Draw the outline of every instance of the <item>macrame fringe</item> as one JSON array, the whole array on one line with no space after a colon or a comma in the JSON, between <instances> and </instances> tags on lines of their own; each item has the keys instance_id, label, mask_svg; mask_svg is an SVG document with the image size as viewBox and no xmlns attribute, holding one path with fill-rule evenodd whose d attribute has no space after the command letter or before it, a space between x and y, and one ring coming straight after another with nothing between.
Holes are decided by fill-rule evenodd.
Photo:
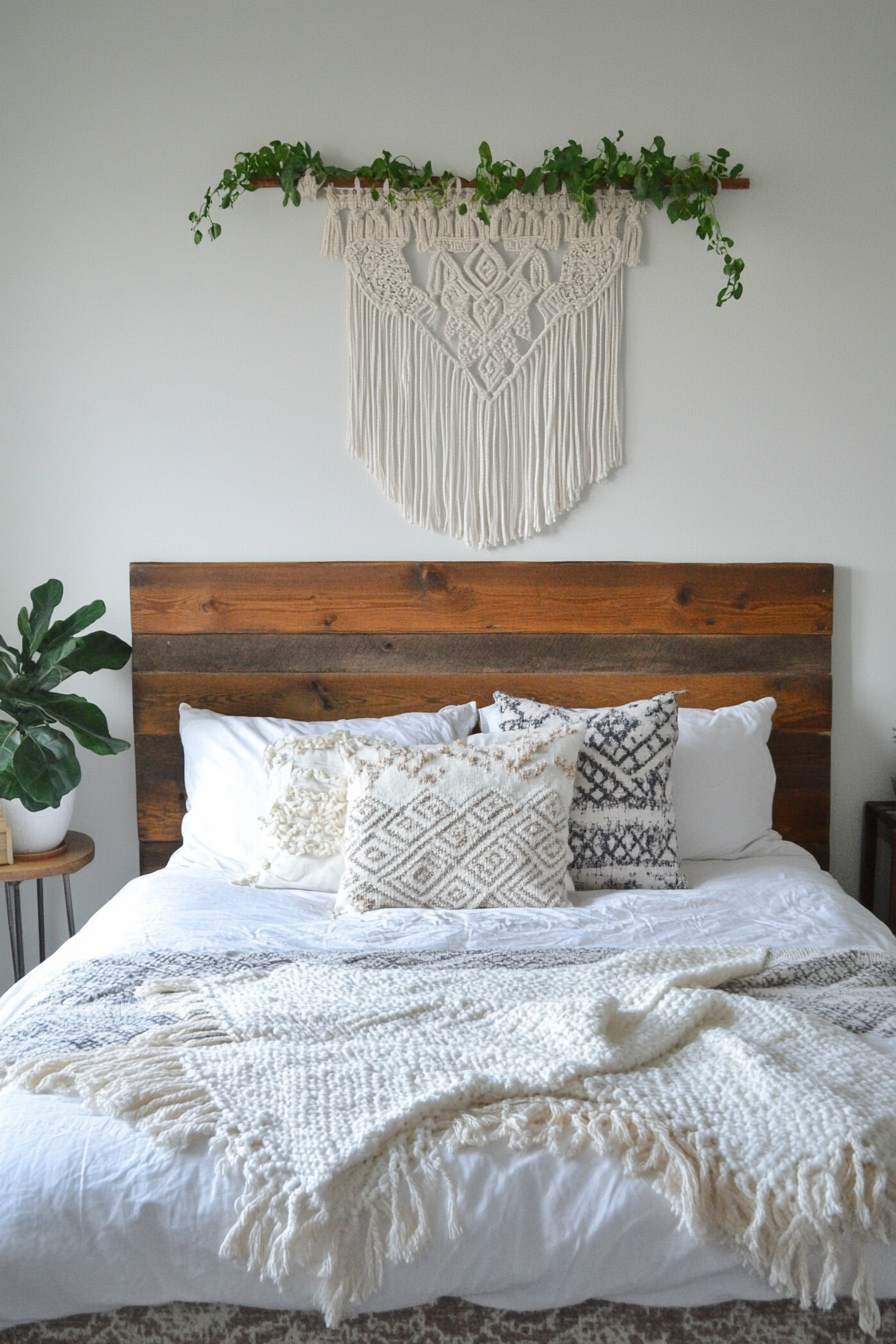
<instances>
[{"instance_id":1,"label":"macrame fringe","mask_svg":"<svg viewBox=\"0 0 896 1344\"><path fill-rule=\"evenodd\" d=\"M623 265L636 265L640 257L644 202L636 201L629 192L608 191L595 197L596 217L586 222L577 201L568 196L565 185L558 192L547 196L541 187L533 196L513 192L506 200L487 207L488 225L478 218L473 189L454 185L439 208L429 199L417 199L408 193L394 192L395 206L388 203L389 182L384 182L377 201L357 178L354 188L327 187L328 212L321 249L325 258L342 259L349 244L365 241L415 241L419 252L429 252L441 247L456 252L471 251L485 241L501 243L510 251L533 243L553 251L564 243L604 236L621 237ZM466 206L466 214L457 213L460 205Z\"/></svg>"},{"instance_id":2,"label":"macrame fringe","mask_svg":"<svg viewBox=\"0 0 896 1344\"><path fill-rule=\"evenodd\" d=\"M434 1121L391 1139L376 1157L336 1175L325 1190L308 1193L266 1146L265 1126L236 1134L205 1086L193 1077L185 1061L190 1052L231 1040L202 1004L195 981L185 978L146 985L142 996L150 1006L170 1007L189 1016L181 1024L153 1029L126 1045L23 1064L10 1072L7 1082L29 1091L74 1093L100 1113L122 1118L167 1147L182 1148L195 1139L204 1138L243 1182L234 1223L219 1251L281 1287L298 1264L320 1278L317 1300L328 1326L337 1325L347 1306L361 1304L381 1288L385 1262L412 1262L432 1238L432 1210L441 1202L449 1237L460 1235L454 1191L440 1158L440 1140L451 1151L501 1140L517 1151L538 1146L565 1157L587 1150L621 1159L628 1174L653 1181L695 1236L723 1236L779 1292L799 1299L801 1306L832 1307L845 1266L848 1238L857 1238L861 1254L852 1289L862 1331L874 1336L881 1322L864 1247L871 1237L885 1242L896 1233L896 1205L885 1174L858 1141L844 1135L838 1149L821 1162L800 1164L793 1182L766 1180L754 1186L719 1163L691 1135L657 1119L624 1111L612 1093L593 1101L541 1098L482 1106L439 1129ZM820 1247L825 1257L814 1286L809 1271L809 1254Z\"/></svg>"},{"instance_id":3,"label":"macrame fringe","mask_svg":"<svg viewBox=\"0 0 896 1344\"><path fill-rule=\"evenodd\" d=\"M350 379L349 452L364 462L382 488L411 522L456 536L475 548L502 546L548 528L577 502L588 485L602 479L623 462L617 375L622 326L622 275L618 270L600 296L581 312L560 314L530 350L521 365L493 398L485 398L466 372L411 315L381 310L350 278Z\"/></svg>"},{"instance_id":4,"label":"macrame fringe","mask_svg":"<svg viewBox=\"0 0 896 1344\"><path fill-rule=\"evenodd\" d=\"M544 530L577 503L584 489L622 464L618 376L622 321L622 268L639 261L644 204L625 192L609 191L595 198L595 219L586 222L578 203L565 192L512 195L488 209L489 223L478 218L472 189L454 185L442 205L397 192L391 206L387 181L377 198L356 179L355 188L327 188L329 206L322 247L324 255L348 262L351 381L348 452L362 460L410 522L455 536L475 548L502 546ZM481 264L502 279L493 289L479 272L464 280L445 256L494 246L522 254L515 273L493 251ZM427 287L414 285L402 249L411 241L434 258ZM552 286L543 253L580 243L571 272ZM529 308L542 325L533 338ZM532 342L525 354L517 344L519 338ZM435 329L444 320L444 345ZM588 241L598 245L583 259Z\"/></svg>"}]
</instances>

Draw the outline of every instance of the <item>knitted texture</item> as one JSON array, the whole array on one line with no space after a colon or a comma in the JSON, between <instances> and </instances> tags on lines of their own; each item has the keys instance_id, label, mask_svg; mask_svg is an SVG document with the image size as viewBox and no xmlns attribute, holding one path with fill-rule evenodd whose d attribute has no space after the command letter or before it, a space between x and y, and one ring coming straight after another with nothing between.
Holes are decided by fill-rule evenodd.
<instances>
[{"instance_id":1,"label":"knitted texture","mask_svg":"<svg viewBox=\"0 0 896 1344\"><path fill-rule=\"evenodd\" d=\"M722 1236L780 1291L829 1307L835 1298L850 1238L859 1246L859 1269L852 1287L863 1329L874 1331L879 1319L862 1248L871 1237L888 1239L896 1229L896 1066L852 1036L808 1013L716 988L764 970L767 954L756 948L653 949L547 966L468 963L301 962L219 978L185 976L144 984L142 1002L170 1020L125 1044L25 1062L10 1075L20 1088L73 1093L174 1148L204 1137L243 1178L243 1190L223 1252L279 1283L300 1263L320 1276L319 1300L329 1323L377 1290L385 1260L411 1261L428 1241L434 1202L442 1202L452 1236L460 1231L439 1148L503 1141L519 1149L541 1144L560 1155L591 1149L620 1156L630 1174L651 1178L696 1236ZM818 1247L820 1270L810 1275L809 1254Z\"/></svg>"},{"instance_id":2,"label":"knitted texture","mask_svg":"<svg viewBox=\"0 0 896 1344\"><path fill-rule=\"evenodd\" d=\"M464 741L436 746L406 747L355 739L342 743L348 778L345 867L336 904L336 913L362 912L385 907L420 906L455 909L493 907L543 907L567 905L566 876L571 855L567 844L570 804L583 728L563 724L546 730L471 737Z\"/></svg>"},{"instance_id":3,"label":"knitted texture","mask_svg":"<svg viewBox=\"0 0 896 1344\"><path fill-rule=\"evenodd\" d=\"M570 816L571 875L577 889L682 889L688 885L679 867L676 825L671 786L672 754L678 739L678 695L672 692L621 706L591 710L560 708L494 691L501 730L546 729L578 724L585 728L584 744L580 753Z\"/></svg>"}]
</instances>

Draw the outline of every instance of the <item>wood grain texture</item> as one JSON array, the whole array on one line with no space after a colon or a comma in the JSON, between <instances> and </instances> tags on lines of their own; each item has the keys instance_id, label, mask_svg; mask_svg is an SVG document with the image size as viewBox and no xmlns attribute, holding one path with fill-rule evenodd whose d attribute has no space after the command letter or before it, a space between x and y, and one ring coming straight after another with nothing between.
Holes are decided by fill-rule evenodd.
<instances>
[{"instance_id":1,"label":"wood grain texture","mask_svg":"<svg viewBox=\"0 0 896 1344\"><path fill-rule=\"evenodd\" d=\"M825 731L830 727L831 687L830 678L759 674L677 674L677 683L664 673L517 673L449 673L424 675L339 673L304 676L300 674L200 673L136 673L133 677L136 734L165 734L177 730L180 701L229 714L270 716L312 721L392 715L412 710L433 712L447 704L475 700L482 706L491 702L495 689L553 704L588 707L622 704L672 690L682 690L681 706L712 708L773 695L777 702L776 725L795 731Z\"/></svg>"},{"instance_id":2,"label":"wood grain texture","mask_svg":"<svg viewBox=\"0 0 896 1344\"><path fill-rule=\"evenodd\" d=\"M141 841L139 845L140 874L145 874L160 870L166 866L171 856L180 846L180 839L176 841L162 842Z\"/></svg>"},{"instance_id":3,"label":"wood grain texture","mask_svg":"<svg viewBox=\"0 0 896 1344\"><path fill-rule=\"evenodd\" d=\"M775 826L827 864L830 790L832 568L825 565L749 565L541 564L468 562L457 564L134 565L132 571L138 817L143 871L162 865L179 842L185 799L177 707L181 700L223 712L326 721L341 717L373 717L475 699L485 705L496 688L553 703L589 706L620 704L671 689L683 689L682 705L713 707L772 694L779 704L770 746L778 775Z\"/></svg>"},{"instance_id":4,"label":"wood grain texture","mask_svg":"<svg viewBox=\"0 0 896 1344\"><path fill-rule=\"evenodd\" d=\"M372 673L505 672L593 672L690 674L736 672L829 676L831 671L830 640L816 635L713 635L523 634L504 633L349 634L236 634L136 635L133 644L134 672Z\"/></svg>"},{"instance_id":5,"label":"wood grain texture","mask_svg":"<svg viewBox=\"0 0 896 1344\"><path fill-rule=\"evenodd\" d=\"M718 185L722 190L749 190L751 179L744 177L722 179ZM252 185L257 188L274 188L282 191L282 183L278 177L260 177L252 179ZM355 178L333 178L332 185L338 187L353 188L356 184ZM375 179L359 178L358 180L363 188L372 186L381 187L383 183L382 179ZM470 188L474 188L479 184L474 180L459 179L461 186ZM602 184L598 184L594 189L599 191L608 189ZM437 183L439 179L433 177L433 182Z\"/></svg>"},{"instance_id":6,"label":"wood grain texture","mask_svg":"<svg viewBox=\"0 0 896 1344\"><path fill-rule=\"evenodd\" d=\"M133 634L368 632L433 632L606 633L831 634L833 573L830 565L717 565L592 563L464 562L455 564L334 562L281 564L134 564L131 569Z\"/></svg>"},{"instance_id":7,"label":"wood grain texture","mask_svg":"<svg viewBox=\"0 0 896 1344\"><path fill-rule=\"evenodd\" d=\"M777 776L773 813L773 825L785 839L794 841L809 850L825 870L830 866L829 838L830 816L830 737L826 734L791 733L772 730L769 745Z\"/></svg>"}]
</instances>

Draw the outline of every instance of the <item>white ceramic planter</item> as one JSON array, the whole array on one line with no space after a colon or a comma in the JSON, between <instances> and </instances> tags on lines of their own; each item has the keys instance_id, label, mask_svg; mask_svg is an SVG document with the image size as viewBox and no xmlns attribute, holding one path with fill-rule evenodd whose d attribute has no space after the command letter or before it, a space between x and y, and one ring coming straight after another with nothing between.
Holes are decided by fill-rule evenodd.
<instances>
[{"instance_id":1,"label":"white ceramic planter","mask_svg":"<svg viewBox=\"0 0 896 1344\"><path fill-rule=\"evenodd\" d=\"M1 799L4 815L12 831L15 859L34 853L41 853L58 848L62 843L69 828L72 816L76 789L63 797L58 807L35 812L28 811L20 801L15 799Z\"/></svg>"}]
</instances>

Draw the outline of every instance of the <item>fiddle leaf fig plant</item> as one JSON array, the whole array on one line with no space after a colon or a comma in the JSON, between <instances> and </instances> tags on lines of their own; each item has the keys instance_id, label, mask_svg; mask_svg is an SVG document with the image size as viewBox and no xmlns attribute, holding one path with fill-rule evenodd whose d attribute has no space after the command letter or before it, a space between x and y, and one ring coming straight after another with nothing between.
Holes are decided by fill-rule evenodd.
<instances>
[{"instance_id":1,"label":"fiddle leaf fig plant","mask_svg":"<svg viewBox=\"0 0 896 1344\"><path fill-rule=\"evenodd\" d=\"M132 653L129 644L105 631L80 634L106 613L101 599L85 605L66 618L50 621L64 594L61 581L52 579L31 591L32 610L23 607L17 618L21 647L17 649L0 637L0 712L7 717L0 719L0 798L19 799L28 811L36 812L55 807L80 782L81 770L71 737L54 723L70 730L80 745L102 756L127 750L129 743L110 735L104 712L80 695L59 693L56 688L73 673L122 668Z\"/></svg>"}]
</instances>

